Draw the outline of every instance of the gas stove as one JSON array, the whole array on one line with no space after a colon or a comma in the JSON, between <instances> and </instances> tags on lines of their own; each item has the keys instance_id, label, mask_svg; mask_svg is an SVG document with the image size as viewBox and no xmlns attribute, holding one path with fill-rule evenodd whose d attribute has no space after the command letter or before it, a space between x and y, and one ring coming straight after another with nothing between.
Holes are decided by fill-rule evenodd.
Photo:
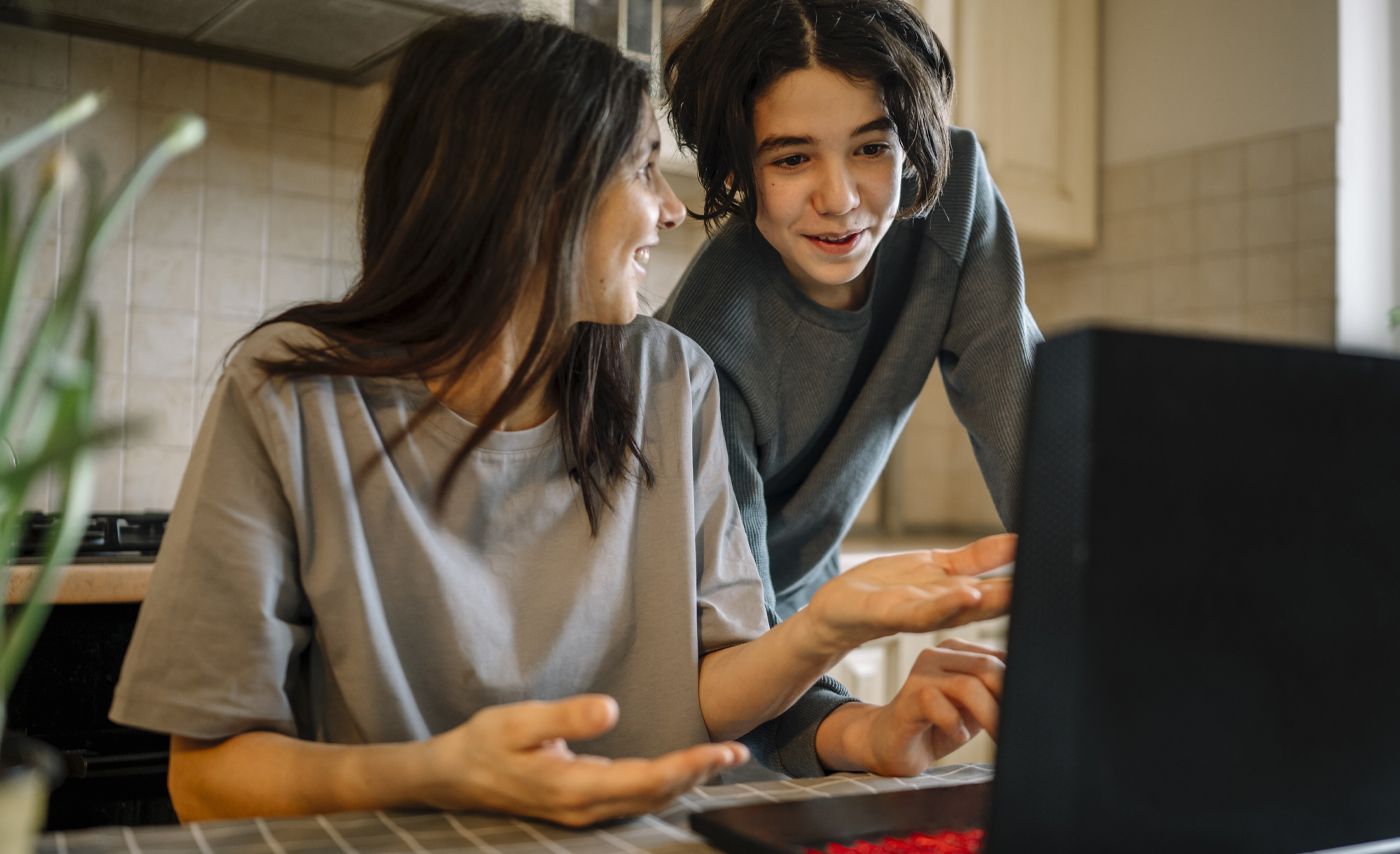
<instances>
[{"instance_id":1,"label":"gas stove","mask_svg":"<svg viewBox=\"0 0 1400 854\"><path fill-rule=\"evenodd\" d=\"M139 513L96 513L92 515L74 559L78 563L107 562L146 562L157 553L169 513L148 511ZM20 540L17 556L19 562L34 562L42 552L46 539L60 517L56 514L29 512L22 516Z\"/></svg>"}]
</instances>

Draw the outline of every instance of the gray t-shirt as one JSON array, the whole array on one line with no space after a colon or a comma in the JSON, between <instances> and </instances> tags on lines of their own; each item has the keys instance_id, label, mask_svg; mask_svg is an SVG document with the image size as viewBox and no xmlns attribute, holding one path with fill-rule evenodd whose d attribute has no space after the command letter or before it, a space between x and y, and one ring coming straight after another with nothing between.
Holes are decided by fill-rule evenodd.
<instances>
[{"instance_id":1,"label":"gray t-shirt","mask_svg":"<svg viewBox=\"0 0 1400 854\"><path fill-rule=\"evenodd\" d=\"M319 376L265 380L254 358L284 353L281 341L317 342L310 329L283 323L257 332L230 361L209 407L177 499L115 695L111 716L118 723L195 738L217 738L257 729L348 745L421 739L454 727L488 705L598 691L615 696L622 712L616 730L577 748L606 756L650 756L709 740L698 702L698 662L702 653L754 638L768 627L758 578L730 486L714 368L698 346L661 324L642 317L625 331L626 358L637 368L639 404L636 432L657 476L653 488L631 479L619 484L594 538L559 442L557 417L529 430L494 433L467 459L440 514L432 511L435 486L473 426L437 402L424 424L386 455L385 447L430 396L422 381Z\"/></svg>"}]
</instances>

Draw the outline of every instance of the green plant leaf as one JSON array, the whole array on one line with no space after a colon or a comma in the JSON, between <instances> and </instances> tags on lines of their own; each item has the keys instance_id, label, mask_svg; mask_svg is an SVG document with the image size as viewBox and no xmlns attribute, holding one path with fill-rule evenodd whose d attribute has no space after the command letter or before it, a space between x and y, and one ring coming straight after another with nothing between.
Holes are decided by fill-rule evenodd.
<instances>
[{"instance_id":1,"label":"green plant leaf","mask_svg":"<svg viewBox=\"0 0 1400 854\"><path fill-rule=\"evenodd\" d=\"M72 183L72 160L65 154L60 153L45 171L36 199L27 218L17 246L10 252L6 252L6 261L0 264L0 382L11 376L11 339L24 297L25 287L34 266L36 251L46 226L62 192ZM0 435L9 435L4 429L0 427Z\"/></svg>"},{"instance_id":2,"label":"green plant leaf","mask_svg":"<svg viewBox=\"0 0 1400 854\"><path fill-rule=\"evenodd\" d=\"M0 144L0 169L4 169L31 151L45 144L93 115L101 106L103 96L89 91L65 105L39 124Z\"/></svg>"}]
</instances>

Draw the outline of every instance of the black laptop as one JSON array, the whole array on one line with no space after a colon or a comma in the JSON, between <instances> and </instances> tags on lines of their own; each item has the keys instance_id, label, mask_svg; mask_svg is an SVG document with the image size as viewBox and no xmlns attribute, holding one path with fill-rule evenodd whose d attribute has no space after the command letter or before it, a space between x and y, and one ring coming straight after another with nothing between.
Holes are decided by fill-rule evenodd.
<instances>
[{"instance_id":1,"label":"black laptop","mask_svg":"<svg viewBox=\"0 0 1400 854\"><path fill-rule=\"evenodd\" d=\"M991 784L724 809L694 815L691 825L712 843L730 852L828 850L829 845L983 828L987 852L1300 852L1339 848L1357 852L1400 851L1400 360L1302 348L1091 329L1053 338L1037 351L1019 509L1020 540L1010 624L1008 670L995 779Z\"/></svg>"}]
</instances>

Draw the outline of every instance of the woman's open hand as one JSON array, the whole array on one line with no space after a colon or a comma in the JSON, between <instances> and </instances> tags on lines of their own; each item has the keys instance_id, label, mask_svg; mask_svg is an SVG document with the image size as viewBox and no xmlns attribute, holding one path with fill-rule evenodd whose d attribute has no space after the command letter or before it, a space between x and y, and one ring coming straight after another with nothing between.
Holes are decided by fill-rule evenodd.
<instances>
[{"instance_id":1,"label":"woman's open hand","mask_svg":"<svg viewBox=\"0 0 1400 854\"><path fill-rule=\"evenodd\" d=\"M901 632L926 632L1004 615L1011 599L1009 579L976 579L976 575L1014 561L1017 539L1015 534L1001 534L982 538L959 549L909 552L872 559L834 578L818 589L806 609L814 643L823 651L841 655L867 641Z\"/></svg>"},{"instance_id":2,"label":"woman's open hand","mask_svg":"<svg viewBox=\"0 0 1400 854\"><path fill-rule=\"evenodd\" d=\"M573 753L565 742L597 737L614 728L618 715L617 703L609 696L592 694L551 701L533 701L484 708L460 726L429 740L432 783L422 800L441 809L482 809L540 818L572 827L656 811L715 773L748 761L748 749L737 743L702 744L653 759L610 759Z\"/></svg>"}]
</instances>

